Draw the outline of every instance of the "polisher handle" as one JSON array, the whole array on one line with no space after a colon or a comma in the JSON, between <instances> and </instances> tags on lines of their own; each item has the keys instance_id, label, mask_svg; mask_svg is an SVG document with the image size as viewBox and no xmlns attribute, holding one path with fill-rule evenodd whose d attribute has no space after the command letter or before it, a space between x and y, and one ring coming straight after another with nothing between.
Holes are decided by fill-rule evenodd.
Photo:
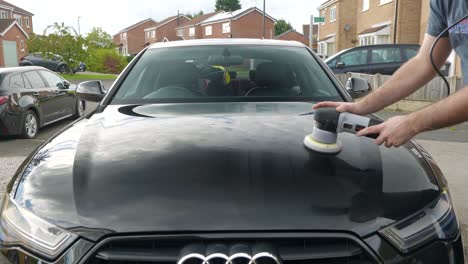
<instances>
[{"instance_id":1,"label":"polisher handle","mask_svg":"<svg viewBox=\"0 0 468 264\"><path fill-rule=\"evenodd\" d=\"M382 121L376 119L372 119L367 117L354 114L350 113L342 113L340 116L337 129L337 133L345 132L355 134L360 131L368 127L377 125L382 123ZM374 139L378 138L379 134L370 134L365 136Z\"/></svg>"},{"instance_id":2,"label":"polisher handle","mask_svg":"<svg viewBox=\"0 0 468 264\"><path fill-rule=\"evenodd\" d=\"M382 123L382 121L374 119L371 118L369 122L369 127L372 126L378 125ZM377 139L379 136L379 134L368 134L370 135L366 135L366 137L373 138L373 139Z\"/></svg>"}]
</instances>

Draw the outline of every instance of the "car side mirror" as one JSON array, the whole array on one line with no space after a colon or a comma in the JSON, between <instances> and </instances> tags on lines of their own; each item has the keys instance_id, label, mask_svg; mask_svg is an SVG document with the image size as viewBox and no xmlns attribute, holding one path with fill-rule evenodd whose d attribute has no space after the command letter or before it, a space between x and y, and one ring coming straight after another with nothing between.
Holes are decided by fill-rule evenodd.
<instances>
[{"instance_id":1,"label":"car side mirror","mask_svg":"<svg viewBox=\"0 0 468 264\"><path fill-rule=\"evenodd\" d=\"M71 86L71 83L69 81L65 80L64 79L63 84L66 90L67 89Z\"/></svg>"},{"instance_id":2,"label":"car side mirror","mask_svg":"<svg viewBox=\"0 0 468 264\"><path fill-rule=\"evenodd\" d=\"M370 85L366 80L359 78L352 77L347 80L346 85L346 90L349 92L353 99L359 98L364 96L368 94L371 90L371 86Z\"/></svg>"},{"instance_id":3,"label":"car side mirror","mask_svg":"<svg viewBox=\"0 0 468 264\"><path fill-rule=\"evenodd\" d=\"M104 88L104 87L101 81L87 81L79 84L76 90L76 94L81 98L87 101L96 102L100 102L104 97L107 92Z\"/></svg>"},{"instance_id":4,"label":"car side mirror","mask_svg":"<svg viewBox=\"0 0 468 264\"><path fill-rule=\"evenodd\" d=\"M336 68L341 69L345 67L346 66L344 62L337 62L336 67Z\"/></svg>"}]
</instances>

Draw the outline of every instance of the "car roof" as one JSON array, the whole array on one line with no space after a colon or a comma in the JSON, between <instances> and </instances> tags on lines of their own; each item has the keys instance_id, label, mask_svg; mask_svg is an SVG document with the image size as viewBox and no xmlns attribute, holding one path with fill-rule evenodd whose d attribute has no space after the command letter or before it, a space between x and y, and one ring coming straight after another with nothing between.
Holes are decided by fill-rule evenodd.
<instances>
[{"instance_id":1,"label":"car roof","mask_svg":"<svg viewBox=\"0 0 468 264\"><path fill-rule=\"evenodd\" d=\"M276 46L281 46L302 47L306 47L305 45L299 42L295 41L276 40L256 39L203 39L201 40L189 40L166 42L162 42L153 44L147 49L153 49L173 47L203 46L207 46L214 45L214 46L221 45L251 45Z\"/></svg>"},{"instance_id":2,"label":"car roof","mask_svg":"<svg viewBox=\"0 0 468 264\"><path fill-rule=\"evenodd\" d=\"M48 70L43 67L37 66L22 66L20 67L14 67L0 68L0 74L8 74L13 73L24 72L32 70Z\"/></svg>"}]
</instances>

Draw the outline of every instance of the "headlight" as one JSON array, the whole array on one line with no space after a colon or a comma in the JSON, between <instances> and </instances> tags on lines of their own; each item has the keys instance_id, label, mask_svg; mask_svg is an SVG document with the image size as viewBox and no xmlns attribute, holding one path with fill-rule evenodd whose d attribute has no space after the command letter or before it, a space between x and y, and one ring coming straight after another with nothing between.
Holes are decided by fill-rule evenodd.
<instances>
[{"instance_id":1,"label":"headlight","mask_svg":"<svg viewBox=\"0 0 468 264\"><path fill-rule=\"evenodd\" d=\"M407 253L424 244L437 240L447 240L445 241L455 240L459 234L459 224L450 200L449 194L445 190L438 200L429 206L413 215L399 222L378 232L403 253Z\"/></svg>"},{"instance_id":2,"label":"headlight","mask_svg":"<svg viewBox=\"0 0 468 264\"><path fill-rule=\"evenodd\" d=\"M54 259L60 255L65 249L73 243L77 236L49 223L23 208L7 195L5 195L1 213L0 242L0 248L6 248L19 247L48 259Z\"/></svg>"}]
</instances>

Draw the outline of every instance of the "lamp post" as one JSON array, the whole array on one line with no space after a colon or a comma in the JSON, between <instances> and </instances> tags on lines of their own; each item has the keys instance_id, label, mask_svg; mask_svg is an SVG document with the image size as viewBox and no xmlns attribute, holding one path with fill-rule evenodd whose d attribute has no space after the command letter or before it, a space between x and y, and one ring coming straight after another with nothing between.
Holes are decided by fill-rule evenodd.
<instances>
[{"instance_id":1,"label":"lamp post","mask_svg":"<svg viewBox=\"0 0 468 264\"><path fill-rule=\"evenodd\" d=\"M80 18L82 17L78 16L78 35L82 36L81 35L80 28Z\"/></svg>"},{"instance_id":2,"label":"lamp post","mask_svg":"<svg viewBox=\"0 0 468 264\"><path fill-rule=\"evenodd\" d=\"M263 33L262 35L264 40L265 36L265 29L266 31L265 25L266 9L266 0L263 0L263 25L262 30L263 28Z\"/></svg>"}]
</instances>

